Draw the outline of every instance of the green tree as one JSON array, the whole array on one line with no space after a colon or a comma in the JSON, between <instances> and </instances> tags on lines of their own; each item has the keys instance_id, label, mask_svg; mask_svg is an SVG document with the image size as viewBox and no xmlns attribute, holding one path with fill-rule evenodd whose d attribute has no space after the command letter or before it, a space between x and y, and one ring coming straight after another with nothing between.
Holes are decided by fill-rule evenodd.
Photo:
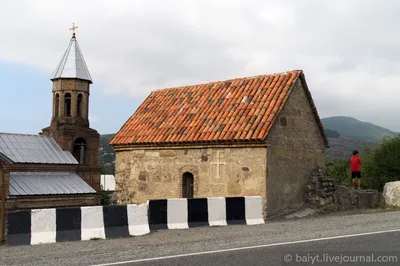
<instances>
[{"instance_id":1,"label":"green tree","mask_svg":"<svg viewBox=\"0 0 400 266\"><path fill-rule=\"evenodd\" d=\"M363 162L363 176L362 183L368 188L382 190L386 182L388 182L400 180L400 140L399 136L394 138L385 138L379 146L375 147L367 147L362 158Z\"/></svg>"}]
</instances>

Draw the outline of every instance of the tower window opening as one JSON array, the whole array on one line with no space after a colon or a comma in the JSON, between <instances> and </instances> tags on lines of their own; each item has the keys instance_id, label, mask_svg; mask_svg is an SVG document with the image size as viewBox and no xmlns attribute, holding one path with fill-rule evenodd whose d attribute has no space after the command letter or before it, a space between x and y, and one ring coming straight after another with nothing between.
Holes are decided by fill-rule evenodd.
<instances>
[{"instance_id":1,"label":"tower window opening","mask_svg":"<svg viewBox=\"0 0 400 266\"><path fill-rule=\"evenodd\" d=\"M59 115L59 95L57 92L55 100L55 108L54 106L55 110L55 117L58 117Z\"/></svg>"},{"instance_id":2,"label":"tower window opening","mask_svg":"<svg viewBox=\"0 0 400 266\"><path fill-rule=\"evenodd\" d=\"M70 117L71 115L71 95L70 93L66 93L64 97L65 97L65 105L64 107L65 111L65 115L66 117Z\"/></svg>"},{"instance_id":3,"label":"tower window opening","mask_svg":"<svg viewBox=\"0 0 400 266\"><path fill-rule=\"evenodd\" d=\"M80 117L82 116L82 98L83 98L82 94L79 94L77 98L77 116Z\"/></svg>"},{"instance_id":4,"label":"tower window opening","mask_svg":"<svg viewBox=\"0 0 400 266\"><path fill-rule=\"evenodd\" d=\"M85 157L86 149L87 149L85 140L81 138L76 139L73 146L73 155L75 158L79 163L80 164L84 164L86 159Z\"/></svg>"}]
</instances>

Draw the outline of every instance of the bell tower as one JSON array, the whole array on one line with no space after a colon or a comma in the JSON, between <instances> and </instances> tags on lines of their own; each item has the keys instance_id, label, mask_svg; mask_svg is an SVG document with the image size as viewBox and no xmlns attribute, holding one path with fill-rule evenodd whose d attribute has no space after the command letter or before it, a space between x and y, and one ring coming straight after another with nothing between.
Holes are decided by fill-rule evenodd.
<instances>
[{"instance_id":1,"label":"bell tower","mask_svg":"<svg viewBox=\"0 0 400 266\"><path fill-rule=\"evenodd\" d=\"M76 38L75 29L78 29L74 24L71 29L73 33L67 48L51 78L53 83L52 92L52 114L50 126L46 128L42 129L42 134L53 137L63 150L70 151L79 163L77 170L78 175L97 191L100 191L100 173L99 156L100 136L98 132L90 127L89 118L89 105L90 87L92 80L81 51L80 47Z\"/></svg>"}]
</instances>

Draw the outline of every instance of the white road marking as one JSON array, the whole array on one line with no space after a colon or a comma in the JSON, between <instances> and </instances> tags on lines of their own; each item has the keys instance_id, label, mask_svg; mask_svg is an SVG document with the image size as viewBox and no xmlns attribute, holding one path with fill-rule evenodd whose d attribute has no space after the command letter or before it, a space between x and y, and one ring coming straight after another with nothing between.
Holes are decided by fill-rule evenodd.
<instances>
[{"instance_id":1,"label":"white road marking","mask_svg":"<svg viewBox=\"0 0 400 266\"><path fill-rule=\"evenodd\" d=\"M353 234L343 235L328 237L301 240L295 241L276 243L267 244L252 246L243 247L227 249L200 252L175 255L142 259L133 260L102 264L92 265L90 266L102 266L121 265L130 263L134 263L152 261L168 259L183 257L220 253L227 252L244 250L260 248L268 247L289 245L294 244L314 242L320 241L337 239L353 237L371 235L386 233L395 232L400 232L400 229L394 229L390 230L378 231Z\"/></svg>"}]
</instances>

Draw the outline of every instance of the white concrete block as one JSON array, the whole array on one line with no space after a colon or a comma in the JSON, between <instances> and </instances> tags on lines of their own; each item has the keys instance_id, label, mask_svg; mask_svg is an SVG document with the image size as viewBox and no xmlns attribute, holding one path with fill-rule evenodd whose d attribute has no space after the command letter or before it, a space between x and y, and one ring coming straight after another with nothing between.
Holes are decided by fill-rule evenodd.
<instances>
[{"instance_id":1,"label":"white concrete block","mask_svg":"<svg viewBox=\"0 0 400 266\"><path fill-rule=\"evenodd\" d=\"M56 209L53 208L49 209L37 209L31 210L31 245L37 244L52 243L56 243Z\"/></svg>"},{"instance_id":2,"label":"white concrete block","mask_svg":"<svg viewBox=\"0 0 400 266\"><path fill-rule=\"evenodd\" d=\"M188 218L187 199L183 198L179 198L181 199L168 199L167 204L167 216L168 228L171 229L182 229L189 228L188 225Z\"/></svg>"},{"instance_id":3,"label":"white concrete block","mask_svg":"<svg viewBox=\"0 0 400 266\"><path fill-rule=\"evenodd\" d=\"M89 240L95 238L105 239L105 235L103 215L103 210L102 206L86 206L81 208L81 231L82 237L81 235L82 240Z\"/></svg>"},{"instance_id":4,"label":"white concrete block","mask_svg":"<svg viewBox=\"0 0 400 266\"><path fill-rule=\"evenodd\" d=\"M245 199L245 209L246 221L247 225L264 224L265 222L263 218L262 209L262 197L258 196L246 196Z\"/></svg>"},{"instance_id":5,"label":"white concrete block","mask_svg":"<svg viewBox=\"0 0 400 266\"><path fill-rule=\"evenodd\" d=\"M128 225L130 235L134 236L143 235L150 233L149 225L148 220L148 206L147 204L137 205L131 204L133 205L127 205Z\"/></svg>"},{"instance_id":6,"label":"white concrete block","mask_svg":"<svg viewBox=\"0 0 400 266\"><path fill-rule=\"evenodd\" d=\"M209 197L211 198L207 198L208 204L208 210L209 222L210 226L222 226L227 225L226 218L226 207L225 198L223 197Z\"/></svg>"}]
</instances>

